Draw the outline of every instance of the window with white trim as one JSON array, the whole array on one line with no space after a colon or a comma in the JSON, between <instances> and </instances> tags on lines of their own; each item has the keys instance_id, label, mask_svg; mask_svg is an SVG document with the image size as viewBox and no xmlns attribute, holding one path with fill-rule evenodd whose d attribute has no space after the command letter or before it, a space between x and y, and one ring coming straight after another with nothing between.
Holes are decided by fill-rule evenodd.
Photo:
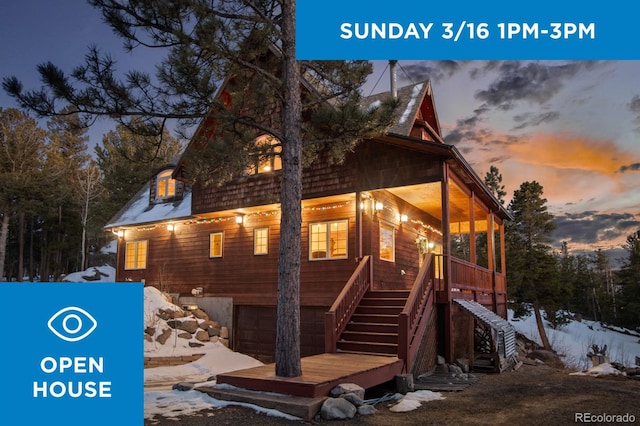
<instances>
[{"instance_id":1,"label":"window with white trim","mask_svg":"<svg viewBox=\"0 0 640 426\"><path fill-rule=\"evenodd\" d=\"M321 222L311 223L309 226L309 259L343 259L348 257L348 220L338 220L340 221Z\"/></svg>"},{"instance_id":2,"label":"window with white trim","mask_svg":"<svg viewBox=\"0 0 640 426\"><path fill-rule=\"evenodd\" d=\"M131 241L126 243L125 250L125 270L146 269L147 253L147 249L148 243L145 239L140 241Z\"/></svg>"},{"instance_id":3,"label":"window with white trim","mask_svg":"<svg viewBox=\"0 0 640 426\"><path fill-rule=\"evenodd\" d=\"M169 198L175 196L176 190L176 181L172 177L173 170L169 169L171 170L166 170L158 174L156 180L156 198L161 199L165 198Z\"/></svg>"},{"instance_id":4,"label":"window with white trim","mask_svg":"<svg viewBox=\"0 0 640 426\"><path fill-rule=\"evenodd\" d=\"M264 255L268 254L269 238L269 228L255 228L254 231L254 255Z\"/></svg>"},{"instance_id":5,"label":"window with white trim","mask_svg":"<svg viewBox=\"0 0 640 426\"><path fill-rule=\"evenodd\" d=\"M222 257L223 253L223 248L224 236L223 232L210 233L210 249L209 258L215 258Z\"/></svg>"},{"instance_id":6,"label":"window with white trim","mask_svg":"<svg viewBox=\"0 0 640 426\"><path fill-rule=\"evenodd\" d=\"M392 262L395 262L395 228L391 225L381 222L379 236L380 234L380 259Z\"/></svg>"}]
</instances>

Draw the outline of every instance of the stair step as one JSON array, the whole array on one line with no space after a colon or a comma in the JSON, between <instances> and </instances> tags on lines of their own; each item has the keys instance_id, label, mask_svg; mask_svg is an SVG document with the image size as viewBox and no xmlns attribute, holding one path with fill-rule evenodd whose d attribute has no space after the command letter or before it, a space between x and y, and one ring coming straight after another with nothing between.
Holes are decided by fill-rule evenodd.
<instances>
[{"instance_id":1,"label":"stair step","mask_svg":"<svg viewBox=\"0 0 640 426\"><path fill-rule=\"evenodd\" d=\"M393 324L385 323L377 323L355 322L352 321L347 324L345 331L362 332L390 333L397 335L398 327L397 323Z\"/></svg>"},{"instance_id":2,"label":"stair step","mask_svg":"<svg viewBox=\"0 0 640 426\"><path fill-rule=\"evenodd\" d=\"M353 331L344 331L341 336L341 340L345 341L354 342L390 343L393 344L397 344L398 340L398 336L397 333L369 332Z\"/></svg>"},{"instance_id":3,"label":"stair step","mask_svg":"<svg viewBox=\"0 0 640 426\"><path fill-rule=\"evenodd\" d=\"M361 298L360 306L388 306L403 307L406 303L406 298L375 297L369 298L365 296L362 300Z\"/></svg>"},{"instance_id":4,"label":"stair step","mask_svg":"<svg viewBox=\"0 0 640 426\"><path fill-rule=\"evenodd\" d=\"M410 294L410 290L370 290L365 293L364 298L398 298L406 300Z\"/></svg>"},{"instance_id":5,"label":"stair step","mask_svg":"<svg viewBox=\"0 0 640 426\"><path fill-rule=\"evenodd\" d=\"M351 318L351 322L358 323L372 323L391 324L398 325L398 315L376 314L370 314L354 313Z\"/></svg>"},{"instance_id":6,"label":"stair step","mask_svg":"<svg viewBox=\"0 0 640 426\"><path fill-rule=\"evenodd\" d=\"M337 349L345 351L365 352L377 354L389 354L387 355L397 354L397 344L383 343L362 342L350 341L339 340L337 343Z\"/></svg>"},{"instance_id":7,"label":"stair step","mask_svg":"<svg viewBox=\"0 0 640 426\"><path fill-rule=\"evenodd\" d=\"M361 303L355 310L354 314L358 315L361 314L389 315L393 315L398 316L402 312L403 308L402 306L363 306Z\"/></svg>"},{"instance_id":8,"label":"stair step","mask_svg":"<svg viewBox=\"0 0 640 426\"><path fill-rule=\"evenodd\" d=\"M398 355L395 353L379 353L375 352L357 351L349 350L337 349L336 352L341 353L350 353L366 355L377 356L383 356L392 357Z\"/></svg>"}]
</instances>

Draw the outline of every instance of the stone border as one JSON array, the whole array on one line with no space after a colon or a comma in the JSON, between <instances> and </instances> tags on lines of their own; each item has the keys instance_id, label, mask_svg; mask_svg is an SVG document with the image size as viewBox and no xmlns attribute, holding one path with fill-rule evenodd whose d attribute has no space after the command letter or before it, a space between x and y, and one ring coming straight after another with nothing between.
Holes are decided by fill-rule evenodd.
<instances>
[{"instance_id":1,"label":"stone border","mask_svg":"<svg viewBox=\"0 0 640 426\"><path fill-rule=\"evenodd\" d=\"M200 353L198 354L186 355L170 357L144 357L144 368L149 368L163 366L170 366L181 365L198 360L205 354Z\"/></svg>"}]
</instances>

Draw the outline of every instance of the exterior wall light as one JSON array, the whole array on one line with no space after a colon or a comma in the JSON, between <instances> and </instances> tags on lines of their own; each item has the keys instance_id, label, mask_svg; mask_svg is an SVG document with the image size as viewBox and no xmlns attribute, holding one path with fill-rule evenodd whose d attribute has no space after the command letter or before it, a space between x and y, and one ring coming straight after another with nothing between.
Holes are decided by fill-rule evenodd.
<instances>
[{"instance_id":1,"label":"exterior wall light","mask_svg":"<svg viewBox=\"0 0 640 426\"><path fill-rule=\"evenodd\" d=\"M169 232L173 232L175 229L175 228L174 224L167 224L167 229Z\"/></svg>"},{"instance_id":2,"label":"exterior wall light","mask_svg":"<svg viewBox=\"0 0 640 426\"><path fill-rule=\"evenodd\" d=\"M376 211L380 211L383 210L384 206L382 202L376 202L375 205L375 209Z\"/></svg>"},{"instance_id":3,"label":"exterior wall light","mask_svg":"<svg viewBox=\"0 0 640 426\"><path fill-rule=\"evenodd\" d=\"M400 214L400 221L403 222L407 222L408 220L408 216L406 214L402 214L401 216Z\"/></svg>"},{"instance_id":4,"label":"exterior wall light","mask_svg":"<svg viewBox=\"0 0 640 426\"><path fill-rule=\"evenodd\" d=\"M243 222L243 216L241 215L239 215L235 217L235 220L237 224L242 224Z\"/></svg>"}]
</instances>

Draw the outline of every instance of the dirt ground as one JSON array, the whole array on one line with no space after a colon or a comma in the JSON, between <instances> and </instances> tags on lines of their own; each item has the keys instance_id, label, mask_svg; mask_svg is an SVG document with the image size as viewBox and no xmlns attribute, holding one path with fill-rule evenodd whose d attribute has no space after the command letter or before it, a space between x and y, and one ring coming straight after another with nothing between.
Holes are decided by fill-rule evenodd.
<instances>
[{"instance_id":1,"label":"dirt ground","mask_svg":"<svg viewBox=\"0 0 640 426\"><path fill-rule=\"evenodd\" d=\"M620 376L590 377L570 375L571 371L554 368L544 365L523 365L516 371L485 375L475 384L460 392L442 392L447 399L423 403L418 409L403 413L393 413L387 408L394 403L382 403L377 405L378 412L374 415L358 417L348 420L302 422L267 416L248 408L234 407L202 411L196 415L181 417L177 419L158 418L146 420L144 424L162 426L179 424L195 426L206 425L302 425L306 424L329 425L345 424L352 425L508 425L563 425L581 423L579 417L587 418L586 412L591 414L591 424L611 424L616 422L594 422L594 416L628 414L635 417L635 423L640 425L640 381Z\"/></svg>"}]
</instances>

